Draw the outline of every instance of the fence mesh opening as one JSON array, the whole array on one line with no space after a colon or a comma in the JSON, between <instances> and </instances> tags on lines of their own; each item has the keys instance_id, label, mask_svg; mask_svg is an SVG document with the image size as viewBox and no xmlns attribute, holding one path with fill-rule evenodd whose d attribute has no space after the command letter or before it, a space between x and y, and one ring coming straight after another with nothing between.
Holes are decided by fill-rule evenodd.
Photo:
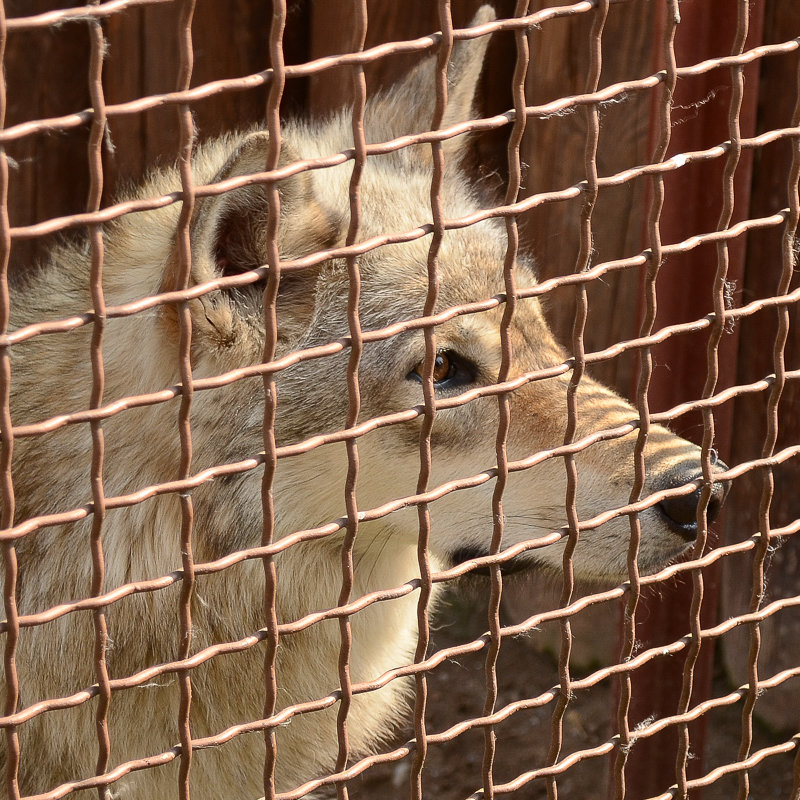
<instances>
[{"instance_id":1,"label":"fence mesh opening","mask_svg":"<svg viewBox=\"0 0 800 800\"><path fill-rule=\"evenodd\" d=\"M407 1L113 0L76 5L0 2L0 386L3 582L3 797L183 798L562 797L658 798L800 797L798 509L798 284L796 272L800 163L800 7L774 0Z\"/></svg>"}]
</instances>

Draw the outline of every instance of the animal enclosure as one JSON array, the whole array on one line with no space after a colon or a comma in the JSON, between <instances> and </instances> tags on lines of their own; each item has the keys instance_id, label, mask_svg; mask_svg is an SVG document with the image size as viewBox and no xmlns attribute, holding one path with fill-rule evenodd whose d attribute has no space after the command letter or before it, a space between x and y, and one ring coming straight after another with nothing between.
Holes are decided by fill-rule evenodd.
<instances>
[{"instance_id":1,"label":"animal enclosure","mask_svg":"<svg viewBox=\"0 0 800 800\"><path fill-rule=\"evenodd\" d=\"M800 288L797 277L800 161L800 6L778 0L491 0L231 0L110 0L73 6L57 0L0 3L3 85L0 96L0 395L4 580L2 797L217 798L204 777L217 774L231 797L666 798L800 798L800 413ZM653 521L663 509L689 549L678 559L648 557ZM398 633L399 607L410 609L409 656L374 653L371 620L380 618L387 641ZM698 469L666 482L652 453L687 447ZM560 489L547 514L518 508L521 481L534 498L540 474ZM539 320L540 307L561 346L529 343L519 320ZM600 567L609 530L625 534L620 577ZM402 276L410 253L422 267L415 280L375 287L376 264ZM366 737L362 709L385 695L393 701ZM259 357L237 360L244 322L261 337L246 344ZM59 738L73 738L57 771L45 761ZM482 337L494 343L491 378L474 343ZM320 753L293 761L293 731ZM299 661L309 677L287 689L287 664ZM85 265L82 282L59 277L66 262ZM522 409L530 422L526 449L514 439ZM412 572L396 581L386 567L404 559ZM156 279L142 266L159 241ZM402 370L394 364L412 341L417 353ZM463 299L485 270L487 291ZM214 697L225 688L229 709L217 716ZM454 333L478 332L462 353ZM388 394L393 367L404 394ZM424 173L423 203L409 201ZM395 545L411 527L411 550Z\"/></svg>"}]
</instances>

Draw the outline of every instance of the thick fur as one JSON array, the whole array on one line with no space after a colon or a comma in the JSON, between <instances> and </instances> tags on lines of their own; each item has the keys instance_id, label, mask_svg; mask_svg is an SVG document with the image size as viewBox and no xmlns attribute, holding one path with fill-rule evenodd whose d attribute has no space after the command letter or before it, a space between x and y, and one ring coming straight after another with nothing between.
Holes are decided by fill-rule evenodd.
<instances>
[{"instance_id":1,"label":"thick fur","mask_svg":"<svg viewBox=\"0 0 800 800\"><path fill-rule=\"evenodd\" d=\"M69 333L34 337L12 348L13 423L29 423L87 407L91 386L89 325ZM85 425L69 425L47 435L16 440L13 467L17 521L90 502L91 433ZM178 205L123 217L105 228L104 288L108 304L118 304L176 286ZM259 185L198 202L192 225L192 284L266 264L266 195ZM116 414L105 422L104 492L112 497L178 477L178 400ZM109 321L103 344L106 402L177 384L179 328L174 306ZM103 527L106 590L180 569L180 499L168 494L107 514ZM77 612L21 632L17 652L21 708L94 685L92 612ZM17 541L19 613L30 614L88 595L91 582L89 520L38 530ZM97 755L94 699L73 709L49 711L19 726L21 793L30 794L94 775ZM204 377L261 362L264 336L260 285L246 289L211 292L191 302L194 374ZM193 472L262 452L263 385L258 376L194 395L191 413ZM348 191L352 162L334 168L302 173L281 183L280 252L288 260L343 241L349 218ZM370 159L363 174L360 238L413 228L430 218L431 148L420 146ZM284 445L343 428L348 413L347 350L338 356L304 361L278 374L277 441ZM348 278L344 263L337 260L283 277L278 301L281 354L347 337ZM179 586L127 597L107 607L109 673L117 678L178 657ZM277 537L344 517L344 488L348 465L344 445L327 445L279 462L274 488ZM199 739L262 716L264 704L264 646L211 659L192 671L192 735ZM261 468L204 484L194 492L194 558L203 562L259 543L262 531ZM361 325L366 331L420 315L426 297L429 237L372 251L361 257ZM193 650L246 637L265 626L263 564L251 561L197 580L193 602ZM109 714L111 766L166 751L178 741L179 681L172 674L112 696ZM507 239L501 222L490 221L445 233L439 257L439 310L503 293L502 267ZM417 593L376 604L352 616L351 680L369 681L414 659ZM418 511L413 507L360 526L354 548L354 598L417 578ZM493 466L499 404L491 397L436 413L431 487ZM277 610L281 622L336 605L341 589L341 534L286 549L277 559ZM424 391L414 372L426 357L422 332L410 332L365 347L359 367L363 419L419 405ZM358 506L364 510L417 491L420 421L378 429L359 440ZM339 687L340 625L334 619L282 638L277 657L278 706L324 697ZM55 249L48 264L13 295L13 326L80 313L90 308L88 245ZM559 458L511 475L504 497L506 547L564 526L565 468ZM191 769L192 796L201 800L260 797L263 793L264 735L250 732L214 749L195 751ZM500 309L455 318L436 328L436 350L458 360L459 378L437 388L442 397L496 381L501 360ZM492 481L476 489L451 493L431 504L433 568L449 567L463 553L487 553L492 531ZM563 442L569 374L528 383L510 396L509 458L518 459ZM326 711L296 715L278 730L277 789L284 792L332 769L337 754L336 705ZM636 433L591 447L578 456L578 507L582 520L628 503ZM365 120L370 142L428 128L434 113L434 59L427 59L393 89L369 101ZM406 684L396 681L354 699L348 723L352 756L372 751L407 711ZM268 134L250 130L199 146L193 164L195 183L202 184L264 169ZM624 516L582 536L574 556L576 576L593 581L625 579L630 524ZM521 301L511 323L512 377L565 360L535 300ZM648 491L700 473L698 448L656 426L646 445ZM350 117L346 113L318 124L286 123L282 160L330 154L351 146ZM636 418L629 404L588 377L580 382L577 438ZM447 124L469 118L486 44L485 37L455 47ZM688 541L653 507L642 513L641 570L654 570L683 552ZM138 800L176 796L177 762L129 774L111 785L111 797ZM458 218L480 207L459 165L462 137L446 144L445 215ZM136 195L151 196L180 189L177 169L154 174ZM560 570L563 544L522 555L529 567ZM516 265L519 285L535 282L527 262ZM492 18L484 7L476 21Z\"/></svg>"}]
</instances>

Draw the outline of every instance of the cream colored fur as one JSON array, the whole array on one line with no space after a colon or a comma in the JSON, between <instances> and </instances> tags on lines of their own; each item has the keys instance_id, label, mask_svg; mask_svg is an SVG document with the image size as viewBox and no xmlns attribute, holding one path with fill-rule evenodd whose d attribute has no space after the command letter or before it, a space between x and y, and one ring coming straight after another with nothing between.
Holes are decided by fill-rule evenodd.
<instances>
[{"instance_id":1,"label":"cream colored fur","mask_svg":"<svg viewBox=\"0 0 800 800\"><path fill-rule=\"evenodd\" d=\"M66 334L39 335L13 348L12 418L17 426L88 407L91 324ZM69 425L47 435L17 440L14 453L16 521L89 503L91 436L86 425ZM104 288L108 304L118 304L174 287L177 264L175 237L180 209L178 205L127 216L105 227ZM116 414L105 422L104 492L111 497L178 477L178 400ZM106 402L178 383L178 324L174 307L161 307L108 323L103 345ZM107 514L103 528L106 590L181 568L179 499L168 494ZM193 284L266 263L266 198L260 186L199 202L192 225ZM92 616L82 611L21 632L17 653L21 708L94 685ZM21 746L19 780L23 796L94 775L97 752L93 700L72 709L41 714L17 728ZM30 614L88 595L91 581L90 520L42 529L18 540L20 614ZM264 335L260 285L247 290L213 292L192 302L194 374L202 378L261 361ZM262 451L263 386L258 377L194 395L191 417L194 452L192 471L253 456ZM279 246L286 259L343 241L349 218L348 188L353 162L301 174L282 183ZM429 145L369 159L361 184L363 212L359 238L408 230L431 219ZM117 678L178 657L179 586L128 597L107 607L109 673ZM277 537L343 517L347 460L344 445L328 445L280 462L274 486ZM277 440L282 445L343 428L347 413L346 369L349 351L337 356L303 362L278 374ZM348 281L344 263L333 261L281 280L279 354L347 337ZM215 658L192 671L192 735L198 739L263 716L263 646ZM195 558L203 562L259 543L262 529L260 468L237 476L210 481L193 492ZM426 295L429 236L410 243L375 249L358 260L362 278L361 323L365 331L420 315ZM178 743L179 686L174 674L113 694L109 711L111 766L164 752ZM264 627L262 563L251 560L211 577L198 577L193 603L193 650L249 636ZM503 293L504 225L490 221L446 233L439 257L441 309ZM351 680L369 681L414 659L418 593L376 604L352 616ZM341 585L341 534L288 549L277 558L277 610L281 622L336 605ZM432 486L494 466L498 401L489 397L435 415ZM363 419L422 404L422 384L412 375L425 356L423 335L414 331L365 347L359 370ZM358 505L363 510L417 491L420 420L377 430L359 439ZM353 598L417 578L417 510L412 507L358 527ZM282 638L277 659L278 707L327 696L338 688L339 625L331 620ZM13 296L14 326L90 310L88 245L63 245ZM512 475L504 496L505 546L541 536L564 525L565 469L559 458ZM252 799L263 795L264 736L250 733L193 756L190 781L194 800ZM450 566L458 554L487 552L491 538L493 481L476 489L454 492L431 504L433 569ZM277 788L284 792L333 769L337 754L336 705L324 712L297 715L278 729ZM511 396L510 458L517 459L563 442L569 374L527 384ZM440 385L441 397L495 382L501 362L500 309L455 318L436 328L436 348L469 365L464 385ZM578 506L582 520L629 501L635 433L580 453ZM371 142L427 128L432 118L434 61L428 58L395 88L369 102L366 130ZM395 679L382 689L355 697L348 722L352 757L372 751L408 713L407 685ZM250 130L198 146L192 167L197 185L264 169L267 133ZM607 581L625 579L630 525L625 516L582 536L573 561L579 578ZM564 361L536 301L521 301L510 328L513 376ZM348 113L320 123L286 123L282 160L331 154L352 145ZM698 449L662 428L653 429L646 451L649 490L663 486L674 472L699 473ZM636 418L634 410L610 390L585 377L580 390L577 437ZM456 46L446 123L469 118L486 44L485 38ZM110 786L111 797L138 800L178 797L176 762L124 776ZM678 555L687 545L654 508L642 513L641 569L653 570ZM464 137L446 144L445 215L458 218L480 206L458 164ZM154 174L135 194L150 197L181 188L175 169ZM560 570L563 546L527 551L528 566ZM535 281L525 261L516 266L520 286ZM492 18L486 6L475 21Z\"/></svg>"}]
</instances>

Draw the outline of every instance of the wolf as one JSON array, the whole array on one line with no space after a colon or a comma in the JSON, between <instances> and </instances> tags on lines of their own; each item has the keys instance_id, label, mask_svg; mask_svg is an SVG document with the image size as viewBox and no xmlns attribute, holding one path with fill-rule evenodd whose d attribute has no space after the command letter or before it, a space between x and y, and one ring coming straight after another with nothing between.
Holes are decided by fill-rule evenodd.
<instances>
[{"instance_id":1,"label":"wolf","mask_svg":"<svg viewBox=\"0 0 800 800\"><path fill-rule=\"evenodd\" d=\"M20 758L0 753L4 772L24 797L68 784L87 797L97 769L97 697L87 699L97 681L93 611L76 609L21 628L13 653L19 688L15 711L31 710L14 728ZM192 372L198 380L262 363L266 331L263 297L271 239L268 192L257 180L197 201L191 221L191 287L252 272L252 283L210 288L189 300ZM207 563L259 545L262 533L264 386L257 374L194 393L191 403L192 473L254 459L253 465L200 482L193 491L193 560ZM263 717L265 704L264 566L252 557L196 577L191 600L191 651L248 639L252 645L201 660L191 670L191 738L203 740ZM503 356L501 303L478 313L451 315L435 327L435 359L427 367L425 335L417 326L365 344L359 361L360 421L421 407L428 379L439 402L497 382ZM105 722L111 749L100 767L110 799L147 800L177 796L180 680L175 669L111 694ZM92 386L90 324L65 333L39 333L11 346L11 419L17 427L86 407ZM179 203L118 218L103 228L103 287L107 304L120 304L179 288ZM14 521L85 506L91 499L91 436L84 424L66 424L15 441L13 453ZM181 499L174 493L158 493L137 503L107 510L102 525L105 591L176 573L181 567ZM178 478L181 459L177 400L128 407L104 419L103 491L106 497L125 495ZM107 320L102 339L105 403L179 384L181 321L174 303ZM91 514L66 524L40 526L15 540L17 612L24 618L88 596L92 585ZM122 592L103 609L109 635L104 656L111 680L180 658L180 582L166 580L158 591ZM294 259L344 243L350 218L351 161L331 168L301 171L281 181L277 245L282 260ZM282 274L276 302L278 325L276 358L348 338L349 276L342 258ZM340 438L279 459L272 484L276 541L344 517L348 448ZM348 418L347 347L330 356L297 360L275 374L275 437L279 447L343 429ZM430 217L431 146L416 145L367 159L361 178L360 239L414 229ZM428 290L429 236L371 249L359 257L361 327L372 331L421 316ZM490 219L444 233L439 252L437 312L504 294L505 226ZM291 623L341 602L343 530L294 542L275 555L275 612L279 623ZM360 521L352 546L353 598L418 583L418 509L410 502L390 514ZM432 458L429 488L491 469L497 458L498 401L480 391L474 400L437 409L430 437ZM371 682L415 659L419 592L409 589L351 614L350 681ZM329 616L280 637L275 657L276 709L332 696L340 687L340 621ZM356 440L359 467L354 492L361 510L418 492L422 413L397 424L378 426ZM89 245L60 243L41 268L12 290L12 329L91 310ZM430 568L443 570L491 553L494 481L488 479L430 502ZM510 473L503 495L503 548L532 541L565 526L566 470L558 457ZM338 760L337 707L333 701L312 712L287 714L276 732L275 789L285 793L330 772ZM264 732L245 732L193 753L188 776L192 797L208 800L261 797L264 793ZM517 461L564 442L570 373L558 371L550 378L525 381L509 395L508 458ZM603 439L577 453L577 509L582 520L629 503L637 431ZM426 58L390 89L370 98L365 114L367 136L373 143L428 129L433 119L435 58ZM682 554L696 540L699 488L641 511L640 571L654 571ZM400 679L354 696L346 719L350 758L370 753L389 737L409 708L408 686ZM250 129L197 146L192 165L195 184L209 184L264 171L271 140L264 129ZM508 327L510 380L566 361L535 297L519 301ZM631 525L625 514L580 535L572 560L576 579L607 582L625 580ZM646 494L702 480L700 450L663 427L651 427L644 450ZM282 129L281 164L335 153L352 146L350 114L342 112L324 121L287 121ZM449 96L443 127L471 117L488 37L456 42L448 68ZM576 439L638 419L630 404L587 375L578 383ZM445 216L462 218L480 209L480 199L461 166L467 146L462 135L443 142ZM502 570L560 571L566 545L563 540L545 547L533 545L504 562ZM131 197L159 196L180 190L179 170L155 171ZM535 286L533 266L522 256L515 266L518 287ZM724 499L725 485L714 483L707 512L713 519ZM80 696L85 700L36 710L43 700ZM473 25L494 19L489 6L480 9ZM436 582L430 603L433 609L442 588Z\"/></svg>"}]
</instances>

